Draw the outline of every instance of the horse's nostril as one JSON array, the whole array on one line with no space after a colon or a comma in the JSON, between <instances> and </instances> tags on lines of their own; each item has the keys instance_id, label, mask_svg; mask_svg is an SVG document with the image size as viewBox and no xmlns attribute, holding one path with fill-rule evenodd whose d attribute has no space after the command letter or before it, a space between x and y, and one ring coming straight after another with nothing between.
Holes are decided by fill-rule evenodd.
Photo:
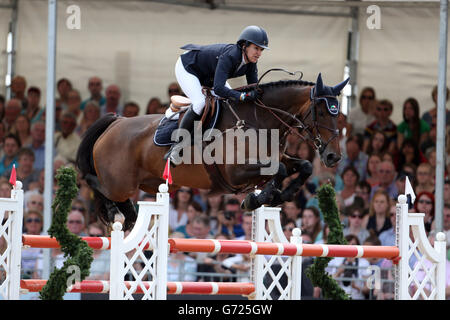
<instances>
[{"instance_id":1,"label":"horse's nostril","mask_svg":"<svg viewBox=\"0 0 450 320\"><path fill-rule=\"evenodd\" d=\"M340 156L334 153L329 153L327 156L327 161L329 164L333 164L337 163L340 159Z\"/></svg>"}]
</instances>

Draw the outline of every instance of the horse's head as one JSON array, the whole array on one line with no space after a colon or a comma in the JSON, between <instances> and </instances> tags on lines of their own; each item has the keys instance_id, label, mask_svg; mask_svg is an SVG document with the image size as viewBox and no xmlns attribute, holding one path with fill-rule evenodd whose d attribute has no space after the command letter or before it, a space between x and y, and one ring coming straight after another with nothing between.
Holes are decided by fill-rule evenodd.
<instances>
[{"instance_id":1,"label":"horse's head","mask_svg":"<svg viewBox=\"0 0 450 320\"><path fill-rule=\"evenodd\" d=\"M312 87L310 93L310 104L309 109L303 119L306 128L304 128L308 133L309 137L313 139L315 147L319 152L322 162L328 167L333 167L341 160L341 154L339 144L339 132L337 126L337 120L340 109L339 103L337 97L350 79L349 78L335 86L331 87L324 85L320 74L319 73L315 86Z\"/></svg>"}]
</instances>

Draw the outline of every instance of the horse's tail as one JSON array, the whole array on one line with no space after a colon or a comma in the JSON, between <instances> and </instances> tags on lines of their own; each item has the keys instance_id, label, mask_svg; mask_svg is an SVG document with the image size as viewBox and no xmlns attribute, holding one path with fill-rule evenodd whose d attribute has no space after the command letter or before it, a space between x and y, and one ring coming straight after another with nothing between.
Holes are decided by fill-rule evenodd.
<instances>
[{"instance_id":1,"label":"horse's tail","mask_svg":"<svg viewBox=\"0 0 450 320\"><path fill-rule=\"evenodd\" d=\"M98 139L103 133L112 123L118 119L118 117L112 113L109 113L99 119L88 128L83 137L78 149L76 159L76 165L80 172L83 179L89 174L95 176L97 175L95 170L93 156L93 148L95 143Z\"/></svg>"}]
</instances>

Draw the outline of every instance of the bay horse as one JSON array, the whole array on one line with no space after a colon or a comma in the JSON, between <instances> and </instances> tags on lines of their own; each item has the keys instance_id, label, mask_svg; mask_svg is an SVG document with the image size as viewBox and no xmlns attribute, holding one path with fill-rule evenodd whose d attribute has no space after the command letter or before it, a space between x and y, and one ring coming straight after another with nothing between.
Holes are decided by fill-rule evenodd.
<instances>
[{"instance_id":1,"label":"bay horse","mask_svg":"<svg viewBox=\"0 0 450 320\"><path fill-rule=\"evenodd\" d=\"M341 157L338 139L337 118L339 111L339 104L336 98L347 83L349 79L333 87L325 86L319 73L316 83L300 80L286 80L256 85L258 92L258 99L253 102L233 102L226 100L222 110L215 125L224 137L234 128L270 129L277 133L278 145L274 150L270 149L268 157L276 153L280 157L276 172L270 176L261 175L261 169L269 166L266 161L251 162L249 158L243 163L218 163L212 164L199 163L187 164L183 163L170 170L174 181L169 187L169 191L174 191L183 186L210 190L210 194L247 192L257 187L265 187L260 194L249 193L241 205L244 210L252 210L264 204L275 206L291 200L300 187L312 173L312 166L309 161L296 158L285 154L287 135L292 132L311 143L319 153L322 161L328 167L336 166ZM164 115L158 114L145 115L128 118L107 114L95 122L86 132L78 149L76 163L82 177L94 191L95 211L102 222L106 224L114 222L116 214L123 214L125 219L124 230L130 229L138 216L130 199L138 189L151 193L158 193L158 186L165 181L162 177L166 162L163 158L169 147L156 146L153 142L153 137L160 121ZM299 173L286 189L280 191L282 182L287 176ZM256 88L251 85L238 89L244 91ZM225 158L227 152L224 147L219 157Z\"/></svg>"}]
</instances>

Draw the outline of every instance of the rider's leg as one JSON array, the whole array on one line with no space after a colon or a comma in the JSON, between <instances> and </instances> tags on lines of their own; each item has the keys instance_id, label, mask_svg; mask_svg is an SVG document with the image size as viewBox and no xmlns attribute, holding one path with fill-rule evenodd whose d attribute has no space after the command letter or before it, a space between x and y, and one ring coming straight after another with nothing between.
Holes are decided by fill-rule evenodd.
<instances>
[{"instance_id":1,"label":"rider's leg","mask_svg":"<svg viewBox=\"0 0 450 320\"><path fill-rule=\"evenodd\" d=\"M200 116L205 105L205 97L202 92L202 87L198 78L185 70L180 58L179 58L176 64L175 69L176 77L179 84L184 93L190 98L192 104L186 112L180 123L179 129L185 129L192 132L194 121L200 120ZM175 138L176 144L173 145L163 158L166 159L170 156L171 165L174 167L180 163L179 159L174 158L176 154L178 154L182 146L179 142L182 134L182 130L179 130Z\"/></svg>"}]
</instances>

